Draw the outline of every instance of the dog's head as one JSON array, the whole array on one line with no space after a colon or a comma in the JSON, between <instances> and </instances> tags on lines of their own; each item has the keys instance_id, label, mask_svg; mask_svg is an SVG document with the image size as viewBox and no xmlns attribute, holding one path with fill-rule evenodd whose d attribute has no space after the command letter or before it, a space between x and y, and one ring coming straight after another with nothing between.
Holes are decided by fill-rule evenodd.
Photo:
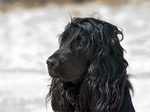
<instances>
[{"instance_id":1,"label":"dog's head","mask_svg":"<svg viewBox=\"0 0 150 112\"><path fill-rule=\"evenodd\" d=\"M85 77L84 73L89 72L99 72L94 70L96 69L96 68L100 66L93 64L102 59L106 60L105 59L105 57L112 57L117 58L118 55L123 56L123 50L121 46L120 45L119 40L117 36L118 34L122 34L118 29L117 27L111 24L97 19L91 18L73 18L71 22L66 26L65 31L61 34L59 39L60 41L60 46L58 50L48 58L47 63L50 76L54 78L58 78L62 80L62 81L71 82L80 80ZM104 71L103 69L100 70Z\"/></svg>"}]
</instances>

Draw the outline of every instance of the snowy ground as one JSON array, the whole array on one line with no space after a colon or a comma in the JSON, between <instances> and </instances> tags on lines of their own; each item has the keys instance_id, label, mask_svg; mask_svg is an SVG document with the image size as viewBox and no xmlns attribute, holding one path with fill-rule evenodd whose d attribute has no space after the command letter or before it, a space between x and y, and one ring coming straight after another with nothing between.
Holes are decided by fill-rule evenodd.
<instances>
[{"instance_id":1,"label":"snowy ground","mask_svg":"<svg viewBox=\"0 0 150 112\"><path fill-rule=\"evenodd\" d=\"M81 17L89 16L93 13L96 12L100 13L102 19L110 22L118 26L124 30L124 34L125 38L123 42L121 42L122 46L126 49L127 53L125 55L128 61L130 66L128 70L134 76L131 80L135 89L135 93L133 97L133 101L137 112L149 112L150 108L150 48L150 13L149 15L150 9L149 4L144 5L140 6L132 6L130 5L121 7L113 8L98 5L94 4L84 4L84 6L68 6L64 7L52 6L48 6L43 8L31 10L27 10L19 9L12 12L4 13L0 13L0 112L52 112L49 108L46 111L45 102L45 98L48 91L48 87L49 81L48 82L49 77L47 73L45 61L58 47L57 41L57 37L61 32L70 19L68 14L70 13L74 16L83 16Z\"/></svg>"}]
</instances>

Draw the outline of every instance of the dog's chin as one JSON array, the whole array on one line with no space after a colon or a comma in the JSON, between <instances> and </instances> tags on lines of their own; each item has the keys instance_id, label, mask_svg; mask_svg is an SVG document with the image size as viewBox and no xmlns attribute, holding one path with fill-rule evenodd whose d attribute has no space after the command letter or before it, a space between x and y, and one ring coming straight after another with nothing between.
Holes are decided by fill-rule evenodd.
<instances>
[{"instance_id":1,"label":"dog's chin","mask_svg":"<svg viewBox=\"0 0 150 112\"><path fill-rule=\"evenodd\" d=\"M50 73L49 71L49 75L53 78L61 78L59 76L54 73Z\"/></svg>"},{"instance_id":2,"label":"dog's chin","mask_svg":"<svg viewBox=\"0 0 150 112\"><path fill-rule=\"evenodd\" d=\"M83 77L77 78L70 77L64 76L62 76L58 74L55 72L49 72L49 75L53 78L57 78L64 82L71 82L75 84L79 82L83 79ZM70 76L70 75L69 74L69 76Z\"/></svg>"},{"instance_id":3,"label":"dog's chin","mask_svg":"<svg viewBox=\"0 0 150 112\"><path fill-rule=\"evenodd\" d=\"M75 84L77 84L82 81L82 78L76 79L69 78L63 77L58 77L59 79L66 83L69 82Z\"/></svg>"}]
</instances>

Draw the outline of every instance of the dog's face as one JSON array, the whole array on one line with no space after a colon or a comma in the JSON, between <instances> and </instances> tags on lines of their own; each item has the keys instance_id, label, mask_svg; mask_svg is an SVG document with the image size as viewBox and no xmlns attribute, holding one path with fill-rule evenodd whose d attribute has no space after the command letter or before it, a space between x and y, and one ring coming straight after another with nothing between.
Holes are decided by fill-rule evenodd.
<instances>
[{"instance_id":1,"label":"dog's face","mask_svg":"<svg viewBox=\"0 0 150 112\"><path fill-rule=\"evenodd\" d=\"M110 57L115 58L123 55L123 51L122 48L119 43L119 38L118 40L117 34L120 34L120 32L117 28L117 27L106 22L97 20L92 18L81 19L79 18L80 19L75 19L70 23L66 26L65 30L60 37L60 46L58 50L51 56L48 58L47 62L49 74L54 78L58 78L62 80L63 81L71 81L71 82L80 80L85 77L85 73L96 72L100 72L105 70L107 69L103 69L99 71L93 71L96 70L96 66L93 70L93 65L91 64L97 63L97 60L100 60L106 58L106 57L110 59Z\"/></svg>"},{"instance_id":2,"label":"dog's face","mask_svg":"<svg viewBox=\"0 0 150 112\"><path fill-rule=\"evenodd\" d=\"M76 33L77 33L79 29L75 27L69 27L65 29L65 30L61 36L60 41L60 46L58 50L48 58L47 63L48 67L49 75L54 78L58 78L62 80L62 81L71 82L80 80L82 78L84 73L86 72L88 64L88 58L87 54L83 50L85 46L86 42L86 41L85 37L81 36L81 33L80 35L76 35L75 39L74 37Z\"/></svg>"}]
</instances>

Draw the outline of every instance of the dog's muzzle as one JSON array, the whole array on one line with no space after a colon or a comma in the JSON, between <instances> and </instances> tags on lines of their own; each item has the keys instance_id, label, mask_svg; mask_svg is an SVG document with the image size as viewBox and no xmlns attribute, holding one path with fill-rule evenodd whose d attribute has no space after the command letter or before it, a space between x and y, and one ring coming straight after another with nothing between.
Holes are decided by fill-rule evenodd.
<instances>
[{"instance_id":1,"label":"dog's muzzle","mask_svg":"<svg viewBox=\"0 0 150 112\"><path fill-rule=\"evenodd\" d=\"M57 69L59 65L59 61L55 59L48 59L46 62L48 67L48 71L50 76L55 78L59 76L56 75L56 69Z\"/></svg>"}]
</instances>

